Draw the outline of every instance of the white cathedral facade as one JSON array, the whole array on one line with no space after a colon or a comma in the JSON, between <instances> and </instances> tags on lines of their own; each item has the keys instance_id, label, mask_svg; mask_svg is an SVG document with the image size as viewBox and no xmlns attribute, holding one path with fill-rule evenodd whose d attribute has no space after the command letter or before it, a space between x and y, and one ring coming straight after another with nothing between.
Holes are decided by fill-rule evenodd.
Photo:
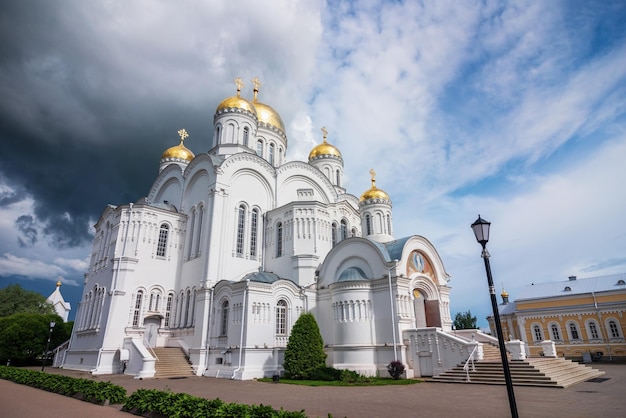
<instances>
[{"instance_id":1,"label":"white cathedral facade","mask_svg":"<svg viewBox=\"0 0 626 418\"><path fill-rule=\"evenodd\" d=\"M420 376L420 352L434 351L432 341L409 339L410 330L431 329L443 334L451 330L448 275L434 245L419 235L394 238L391 198L376 186L373 171L371 188L359 195L349 194L343 186L344 159L339 149L327 142L325 129L322 142L311 151L307 162L286 160L288 140L283 122L275 109L257 100L259 83L255 80L252 100L241 97L242 82L237 78L237 94L220 102L214 114L214 136L206 145L208 151L196 156L184 146L185 130L179 131L180 143L162 153L158 175L147 195L134 203L117 206L109 205L97 222L91 260L71 339L63 355L64 368L90 371L95 374L127 373L143 378L154 377L156 361L152 347L178 347L185 351L197 375L250 379L282 373L283 356L293 324L302 312L312 312L323 336L328 366L351 369L367 375L387 375L386 364L397 358L407 365L407 376Z\"/></svg>"}]
</instances>

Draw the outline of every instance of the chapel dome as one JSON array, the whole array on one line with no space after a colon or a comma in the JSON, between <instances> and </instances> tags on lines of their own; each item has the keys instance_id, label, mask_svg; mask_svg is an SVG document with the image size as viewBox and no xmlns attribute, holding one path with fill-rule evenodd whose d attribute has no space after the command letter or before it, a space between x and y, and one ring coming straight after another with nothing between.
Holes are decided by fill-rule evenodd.
<instances>
[{"instance_id":1,"label":"chapel dome","mask_svg":"<svg viewBox=\"0 0 626 418\"><path fill-rule=\"evenodd\" d=\"M180 137L180 141L179 145L168 148L162 155L161 160L172 159L176 159L180 160L189 161L194 160L195 156L191 150L184 146L184 140L189 136L185 129L180 129L178 133Z\"/></svg>"},{"instance_id":2,"label":"chapel dome","mask_svg":"<svg viewBox=\"0 0 626 418\"><path fill-rule=\"evenodd\" d=\"M309 161L317 157L324 156L332 156L342 158L341 153L336 147L326 142L326 140L324 137L324 142L316 146L310 153L308 157Z\"/></svg>"},{"instance_id":3,"label":"chapel dome","mask_svg":"<svg viewBox=\"0 0 626 418\"><path fill-rule=\"evenodd\" d=\"M259 121L265 123L274 127L285 133L285 127L283 122L280 116L273 108L268 105L262 103L255 100L252 105L256 108L256 113Z\"/></svg>"},{"instance_id":4,"label":"chapel dome","mask_svg":"<svg viewBox=\"0 0 626 418\"><path fill-rule=\"evenodd\" d=\"M381 199L385 200L390 201L390 197L386 192L382 190L377 188L375 182L375 177L376 173L372 170L370 170L372 184L371 188L363 193L360 198L360 202L362 202L373 199Z\"/></svg>"},{"instance_id":5,"label":"chapel dome","mask_svg":"<svg viewBox=\"0 0 626 418\"><path fill-rule=\"evenodd\" d=\"M255 106L249 101L241 97L241 91L243 84L241 78L237 78L234 80L237 87L237 92L236 96L229 97L223 100L219 104L216 109L216 114L225 109L231 109L231 108L244 110L249 112L256 116L257 116L257 112Z\"/></svg>"}]
</instances>

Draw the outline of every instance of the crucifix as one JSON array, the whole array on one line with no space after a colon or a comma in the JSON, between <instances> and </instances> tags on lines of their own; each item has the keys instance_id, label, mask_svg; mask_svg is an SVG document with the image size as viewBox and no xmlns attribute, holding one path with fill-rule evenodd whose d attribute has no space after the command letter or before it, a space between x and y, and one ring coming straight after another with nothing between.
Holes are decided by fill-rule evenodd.
<instances>
[{"instance_id":1,"label":"crucifix","mask_svg":"<svg viewBox=\"0 0 626 418\"><path fill-rule=\"evenodd\" d=\"M240 97L241 90L244 86L242 79L239 77L237 77L234 81L237 87L237 97Z\"/></svg>"},{"instance_id":2,"label":"crucifix","mask_svg":"<svg viewBox=\"0 0 626 418\"><path fill-rule=\"evenodd\" d=\"M184 142L185 138L189 137L189 136L186 130L183 128L184 129L178 130L178 136L179 134L181 141L181 145Z\"/></svg>"},{"instance_id":3,"label":"crucifix","mask_svg":"<svg viewBox=\"0 0 626 418\"><path fill-rule=\"evenodd\" d=\"M326 142L326 140L328 132L325 127L322 127L321 130L323 134L323 142Z\"/></svg>"}]
</instances>

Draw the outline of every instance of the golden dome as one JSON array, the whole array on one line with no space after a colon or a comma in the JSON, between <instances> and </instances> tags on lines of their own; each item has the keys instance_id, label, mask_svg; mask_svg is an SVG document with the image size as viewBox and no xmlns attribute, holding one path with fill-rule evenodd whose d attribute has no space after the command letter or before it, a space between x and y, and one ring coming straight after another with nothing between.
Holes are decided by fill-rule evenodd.
<instances>
[{"instance_id":1,"label":"golden dome","mask_svg":"<svg viewBox=\"0 0 626 418\"><path fill-rule=\"evenodd\" d=\"M505 289L504 291L504 287L503 290L501 294L501 297L504 298L508 298L509 296L508 291L507 293Z\"/></svg>"},{"instance_id":2,"label":"golden dome","mask_svg":"<svg viewBox=\"0 0 626 418\"><path fill-rule=\"evenodd\" d=\"M225 99L217 106L216 113L224 109L233 108L241 109L248 111L257 116L257 111L253 104L247 100L241 97L241 89L243 86L242 80L239 77L234 80L237 87L237 95Z\"/></svg>"},{"instance_id":3,"label":"golden dome","mask_svg":"<svg viewBox=\"0 0 626 418\"><path fill-rule=\"evenodd\" d=\"M180 129L178 133L180 137L180 141L179 145L168 148L162 155L161 159L177 159L189 161L193 160L195 156L192 151L184 146L184 139L188 137L188 135L185 129Z\"/></svg>"},{"instance_id":4,"label":"golden dome","mask_svg":"<svg viewBox=\"0 0 626 418\"><path fill-rule=\"evenodd\" d=\"M372 185L370 189L363 193L360 198L361 202L372 199L378 199L391 200L388 194L382 190L377 188L375 184L375 176L376 174L374 170L370 170L371 178Z\"/></svg>"},{"instance_id":5,"label":"golden dome","mask_svg":"<svg viewBox=\"0 0 626 418\"><path fill-rule=\"evenodd\" d=\"M268 105L259 102L254 99L253 104L256 109L256 113L259 121L275 127L282 131L284 134L285 130L284 124L278 113L272 108Z\"/></svg>"},{"instance_id":6,"label":"golden dome","mask_svg":"<svg viewBox=\"0 0 626 418\"><path fill-rule=\"evenodd\" d=\"M322 132L324 133L323 142L315 147L310 153L308 157L309 161L317 157L326 155L329 156L333 156L337 157L341 159L342 157L341 152L334 146L330 144L326 141L327 132L325 128L322 128Z\"/></svg>"}]
</instances>

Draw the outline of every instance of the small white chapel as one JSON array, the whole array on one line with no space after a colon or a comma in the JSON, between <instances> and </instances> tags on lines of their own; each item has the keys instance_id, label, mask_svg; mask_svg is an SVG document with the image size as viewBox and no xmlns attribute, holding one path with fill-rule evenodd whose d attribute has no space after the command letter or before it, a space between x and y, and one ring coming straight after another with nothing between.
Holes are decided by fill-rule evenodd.
<instances>
[{"instance_id":1,"label":"small white chapel","mask_svg":"<svg viewBox=\"0 0 626 418\"><path fill-rule=\"evenodd\" d=\"M260 83L254 78L251 99L244 98L242 80L236 79L236 94L221 101L215 110L213 137L206 140L206 151L197 155L185 146L186 130L179 130L179 143L164 151L158 165L158 174L146 196L133 203L107 206L96 224L90 264L70 341L57 354L63 367L99 374L127 373L138 378L154 378L159 360L156 349L167 347L181 350L196 375L249 380L281 374L284 352L294 323L302 312L312 312L321 330L329 366L370 375L387 375L387 365L396 358L406 365L406 377L433 375L442 365L442 350L448 348L467 359L465 346L451 336L448 276L438 251L425 237L394 232L391 196L377 186L375 171L370 170L371 188L353 195L343 185L344 155L331 142L324 128L320 143L309 152L308 161L287 161L288 139L280 113L258 99Z\"/></svg>"}]
</instances>

